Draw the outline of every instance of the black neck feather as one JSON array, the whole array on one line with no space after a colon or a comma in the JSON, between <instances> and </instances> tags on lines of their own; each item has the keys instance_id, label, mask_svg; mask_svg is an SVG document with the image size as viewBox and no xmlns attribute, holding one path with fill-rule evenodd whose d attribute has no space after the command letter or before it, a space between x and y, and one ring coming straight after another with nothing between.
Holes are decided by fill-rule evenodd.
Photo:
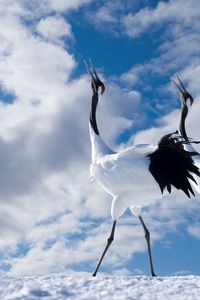
<instances>
[{"instance_id":1,"label":"black neck feather","mask_svg":"<svg viewBox=\"0 0 200 300\"><path fill-rule=\"evenodd\" d=\"M182 108L181 117L179 127L180 132L183 138L187 141L188 141L188 139L185 128L185 122L188 112L188 108L185 104Z\"/></svg>"},{"instance_id":2,"label":"black neck feather","mask_svg":"<svg viewBox=\"0 0 200 300\"><path fill-rule=\"evenodd\" d=\"M99 131L97 126L96 117L96 112L98 101L98 94L96 93L94 93L92 97L91 107L90 116L90 123L96 135L99 135Z\"/></svg>"}]
</instances>

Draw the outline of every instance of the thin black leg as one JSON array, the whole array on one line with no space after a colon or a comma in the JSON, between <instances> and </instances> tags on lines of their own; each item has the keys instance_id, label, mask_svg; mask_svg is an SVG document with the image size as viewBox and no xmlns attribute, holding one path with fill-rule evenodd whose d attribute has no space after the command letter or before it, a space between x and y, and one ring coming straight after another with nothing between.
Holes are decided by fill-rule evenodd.
<instances>
[{"instance_id":1,"label":"thin black leg","mask_svg":"<svg viewBox=\"0 0 200 300\"><path fill-rule=\"evenodd\" d=\"M97 273L103 259L107 251L114 239L115 228L116 226L116 221L113 221L113 223L111 233L107 241L107 244L98 263L98 264L92 276L94 276L95 277Z\"/></svg>"},{"instance_id":2,"label":"thin black leg","mask_svg":"<svg viewBox=\"0 0 200 300\"><path fill-rule=\"evenodd\" d=\"M150 233L147 228L141 216L139 216L139 219L141 223L145 233L145 237L147 242L148 252L149 259L151 271L151 275L154 277L156 276L155 271L154 273L153 262L151 252L150 237Z\"/></svg>"}]
</instances>

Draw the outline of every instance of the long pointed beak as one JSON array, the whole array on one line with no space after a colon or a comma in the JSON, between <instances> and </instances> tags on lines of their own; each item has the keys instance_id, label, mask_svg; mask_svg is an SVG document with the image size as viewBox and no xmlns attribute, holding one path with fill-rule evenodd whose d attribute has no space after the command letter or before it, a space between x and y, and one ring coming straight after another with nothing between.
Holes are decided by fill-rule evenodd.
<instances>
[{"instance_id":1,"label":"long pointed beak","mask_svg":"<svg viewBox=\"0 0 200 300\"><path fill-rule=\"evenodd\" d=\"M183 84L181 80L177 74L176 76L182 88L183 92L185 92L187 95L188 93Z\"/></svg>"},{"instance_id":2,"label":"long pointed beak","mask_svg":"<svg viewBox=\"0 0 200 300\"><path fill-rule=\"evenodd\" d=\"M174 83L181 93L182 93L182 91L180 87L178 85L174 80L171 81Z\"/></svg>"},{"instance_id":3,"label":"long pointed beak","mask_svg":"<svg viewBox=\"0 0 200 300\"><path fill-rule=\"evenodd\" d=\"M100 81L99 77L93 64L90 58L89 59L90 63L95 76L95 79L99 81ZM101 94L102 96L105 91L105 86L102 82L101 90Z\"/></svg>"},{"instance_id":4,"label":"long pointed beak","mask_svg":"<svg viewBox=\"0 0 200 300\"><path fill-rule=\"evenodd\" d=\"M90 66L88 66L87 62L84 60L85 65L90 77L91 77L91 78L95 92L97 92L95 83L97 82L101 83L100 88L101 86L101 93L102 95L105 91L105 86L101 80L100 80L95 68L90 58L89 59Z\"/></svg>"},{"instance_id":5,"label":"long pointed beak","mask_svg":"<svg viewBox=\"0 0 200 300\"><path fill-rule=\"evenodd\" d=\"M176 76L178 80L179 84L179 86L173 79L172 81L176 86L179 90L182 96L181 98L184 98L181 100L185 102L183 103L186 104L186 99L189 98L190 100L190 105L192 105L194 101L193 97L188 93L181 80L177 74Z\"/></svg>"},{"instance_id":6,"label":"long pointed beak","mask_svg":"<svg viewBox=\"0 0 200 300\"><path fill-rule=\"evenodd\" d=\"M93 87L94 87L96 93L95 79L95 77L94 77L92 72L86 61L84 59L84 63L88 72L89 76L90 76L93 83Z\"/></svg>"},{"instance_id":7,"label":"long pointed beak","mask_svg":"<svg viewBox=\"0 0 200 300\"><path fill-rule=\"evenodd\" d=\"M177 84L175 80L174 82L173 78L172 81L179 90L182 94L183 93L188 94L188 93L182 82L178 76L177 74L176 77L178 80L180 85Z\"/></svg>"},{"instance_id":8,"label":"long pointed beak","mask_svg":"<svg viewBox=\"0 0 200 300\"><path fill-rule=\"evenodd\" d=\"M95 76L95 79L100 81L99 77L98 76L94 66L90 58L89 57L89 61L92 69Z\"/></svg>"},{"instance_id":9,"label":"long pointed beak","mask_svg":"<svg viewBox=\"0 0 200 300\"><path fill-rule=\"evenodd\" d=\"M176 76L180 84L180 86L175 82L177 81L172 80L173 84L174 83L181 93L187 93L187 92L182 82L178 76L177 74Z\"/></svg>"},{"instance_id":10,"label":"long pointed beak","mask_svg":"<svg viewBox=\"0 0 200 300\"><path fill-rule=\"evenodd\" d=\"M90 67L88 65L86 61L84 60L85 65L88 72L90 76L93 81L95 80L99 80L100 81L99 77L98 76L94 66L90 58L89 57Z\"/></svg>"}]
</instances>

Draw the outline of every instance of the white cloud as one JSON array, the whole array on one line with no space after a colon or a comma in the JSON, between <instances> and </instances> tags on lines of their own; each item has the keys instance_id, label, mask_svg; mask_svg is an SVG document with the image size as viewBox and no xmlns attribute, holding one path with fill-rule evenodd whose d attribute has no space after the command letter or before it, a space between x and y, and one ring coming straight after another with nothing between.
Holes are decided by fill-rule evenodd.
<instances>
[{"instance_id":1,"label":"white cloud","mask_svg":"<svg viewBox=\"0 0 200 300\"><path fill-rule=\"evenodd\" d=\"M192 225L188 226L187 231L188 229L188 233L197 238L200 239L200 226L199 226L200 224L198 223L194 224L196 225Z\"/></svg>"},{"instance_id":2,"label":"white cloud","mask_svg":"<svg viewBox=\"0 0 200 300\"><path fill-rule=\"evenodd\" d=\"M62 12L67 11L72 9L76 9L83 5L90 3L93 0L67 0L69 1L63 0L45 0L50 9L51 9L58 12Z\"/></svg>"},{"instance_id":3,"label":"white cloud","mask_svg":"<svg viewBox=\"0 0 200 300\"><path fill-rule=\"evenodd\" d=\"M44 97L47 96L54 90L53 87L59 90L61 84L63 84L68 78L75 64L72 56L66 52L64 50L61 46L56 46L32 37L21 41L19 45L15 46L14 51L12 48L10 55L5 57L1 62L1 68L2 72L1 77L1 81L5 90L13 92L18 97L27 99L38 102ZM59 55L60 60L56 60ZM35 64L36 60L38 64Z\"/></svg>"},{"instance_id":4,"label":"white cloud","mask_svg":"<svg viewBox=\"0 0 200 300\"><path fill-rule=\"evenodd\" d=\"M127 34L131 37L137 37L146 31L157 29L164 23L171 21L175 21L184 26L189 24L193 24L194 19L199 18L199 13L198 4L195 0L185 1L178 0L165 2L160 1L155 9L146 7L140 10L135 14L130 13L124 17L124 24ZM152 26L157 25L156 28Z\"/></svg>"},{"instance_id":5,"label":"white cloud","mask_svg":"<svg viewBox=\"0 0 200 300\"><path fill-rule=\"evenodd\" d=\"M151 34L155 31L159 31L154 37L159 45L154 56L152 58L142 65L133 66L129 71L122 75L122 79L133 85L139 83L145 87L149 78L153 75L159 77L168 75L170 78L174 73L185 74L187 68L191 70L196 69L199 64L198 38L200 33L199 28L199 11L196 0L185 1L175 0L177 1L159 2L155 8L146 7L140 10L135 14L130 13L124 17L123 21L125 26L123 32L132 38L138 37L144 33ZM186 79L191 79L186 74Z\"/></svg>"},{"instance_id":6,"label":"white cloud","mask_svg":"<svg viewBox=\"0 0 200 300\"><path fill-rule=\"evenodd\" d=\"M39 33L40 33L45 37L50 40L55 40L64 37L64 36L71 37L72 33L71 29L71 25L68 23L67 23L65 19L57 16L50 16L44 19L41 19L37 25L37 29Z\"/></svg>"},{"instance_id":7,"label":"white cloud","mask_svg":"<svg viewBox=\"0 0 200 300\"><path fill-rule=\"evenodd\" d=\"M4 15L9 14L16 16L23 15L25 12L25 10L23 6L23 2L22 1L14 0L2 0L0 3L0 12L4 14Z\"/></svg>"},{"instance_id":8,"label":"white cloud","mask_svg":"<svg viewBox=\"0 0 200 300\"><path fill-rule=\"evenodd\" d=\"M142 1L135 0L134 2L132 1L113 0L105 1L107 0L102 0L100 1L94 1L95 9L89 9L86 14L87 20L89 20L97 29L105 32L106 30L106 33L110 33L116 36L120 36L123 22L123 18L127 11L132 10L130 11L135 11Z\"/></svg>"},{"instance_id":9,"label":"white cloud","mask_svg":"<svg viewBox=\"0 0 200 300\"><path fill-rule=\"evenodd\" d=\"M74 232L79 229L75 218L68 219L63 217L63 212L77 210L84 185L82 182L78 187L78 179L86 178L87 185L89 184L87 164L82 164L87 158L86 154L89 149L89 139L87 145L82 143L88 134L87 127L81 124L87 124L88 107L82 99L88 97L87 91L88 83L84 78L68 84L70 75L75 66L75 59L62 46L53 44L35 36L30 27L26 27L20 18L21 10L16 14L10 8L11 3L9 2L0 22L0 33L2 41L0 52L1 62L1 72L0 76L1 88L6 92L13 93L15 99L12 104L1 103L0 109L1 119L1 151L0 155L1 167L1 184L0 201L2 237L1 244L1 250L10 247L15 251L22 240L28 241L28 236L31 231L30 240L36 239L39 244L43 238L34 233L38 228L37 224L60 215L56 224L50 226L55 234L64 222L68 220L70 224L66 224L65 235L74 222ZM83 167L83 172L76 176L77 181L70 182L70 176L66 178L62 172L70 174L70 167L75 170L78 166ZM41 233L49 232L47 226L42 226ZM89 188L85 196L93 196ZM67 191L71 186L71 197L68 201L69 196ZM82 213L79 207L77 211L77 218ZM83 210L87 215L88 211L87 206ZM73 190L78 195L72 195Z\"/></svg>"},{"instance_id":10,"label":"white cloud","mask_svg":"<svg viewBox=\"0 0 200 300\"><path fill-rule=\"evenodd\" d=\"M86 5L91 2L93 1L91 0L41 0L26 0L18 1L20 0L15 0L16 4L21 3L23 7L23 8L26 12L26 17L28 17L32 19L40 17L54 13L67 13L73 10L75 10L81 7L82 6ZM13 2L13 0L10 1ZM5 1L7 0L2 0Z\"/></svg>"}]
</instances>

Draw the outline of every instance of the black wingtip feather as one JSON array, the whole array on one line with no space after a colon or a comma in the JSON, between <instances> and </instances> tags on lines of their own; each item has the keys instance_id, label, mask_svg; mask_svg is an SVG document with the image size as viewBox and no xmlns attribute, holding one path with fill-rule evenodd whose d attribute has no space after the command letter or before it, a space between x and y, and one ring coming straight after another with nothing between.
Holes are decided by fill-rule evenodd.
<instances>
[{"instance_id":1,"label":"black wingtip feather","mask_svg":"<svg viewBox=\"0 0 200 300\"><path fill-rule=\"evenodd\" d=\"M171 193L171 186L174 186L176 189L181 190L190 198L190 192L194 197L195 194L192 188L189 180L191 180L197 184L197 183L193 175L200 176L199 168L194 164L192 157L195 153L184 150L185 141L178 135L174 136L174 132L173 134L169 134L163 137L158 144L158 149L154 152L148 155L150 161L149 170L159 185L162 194L165 188Z\"/></svg>"}]
</instances>

